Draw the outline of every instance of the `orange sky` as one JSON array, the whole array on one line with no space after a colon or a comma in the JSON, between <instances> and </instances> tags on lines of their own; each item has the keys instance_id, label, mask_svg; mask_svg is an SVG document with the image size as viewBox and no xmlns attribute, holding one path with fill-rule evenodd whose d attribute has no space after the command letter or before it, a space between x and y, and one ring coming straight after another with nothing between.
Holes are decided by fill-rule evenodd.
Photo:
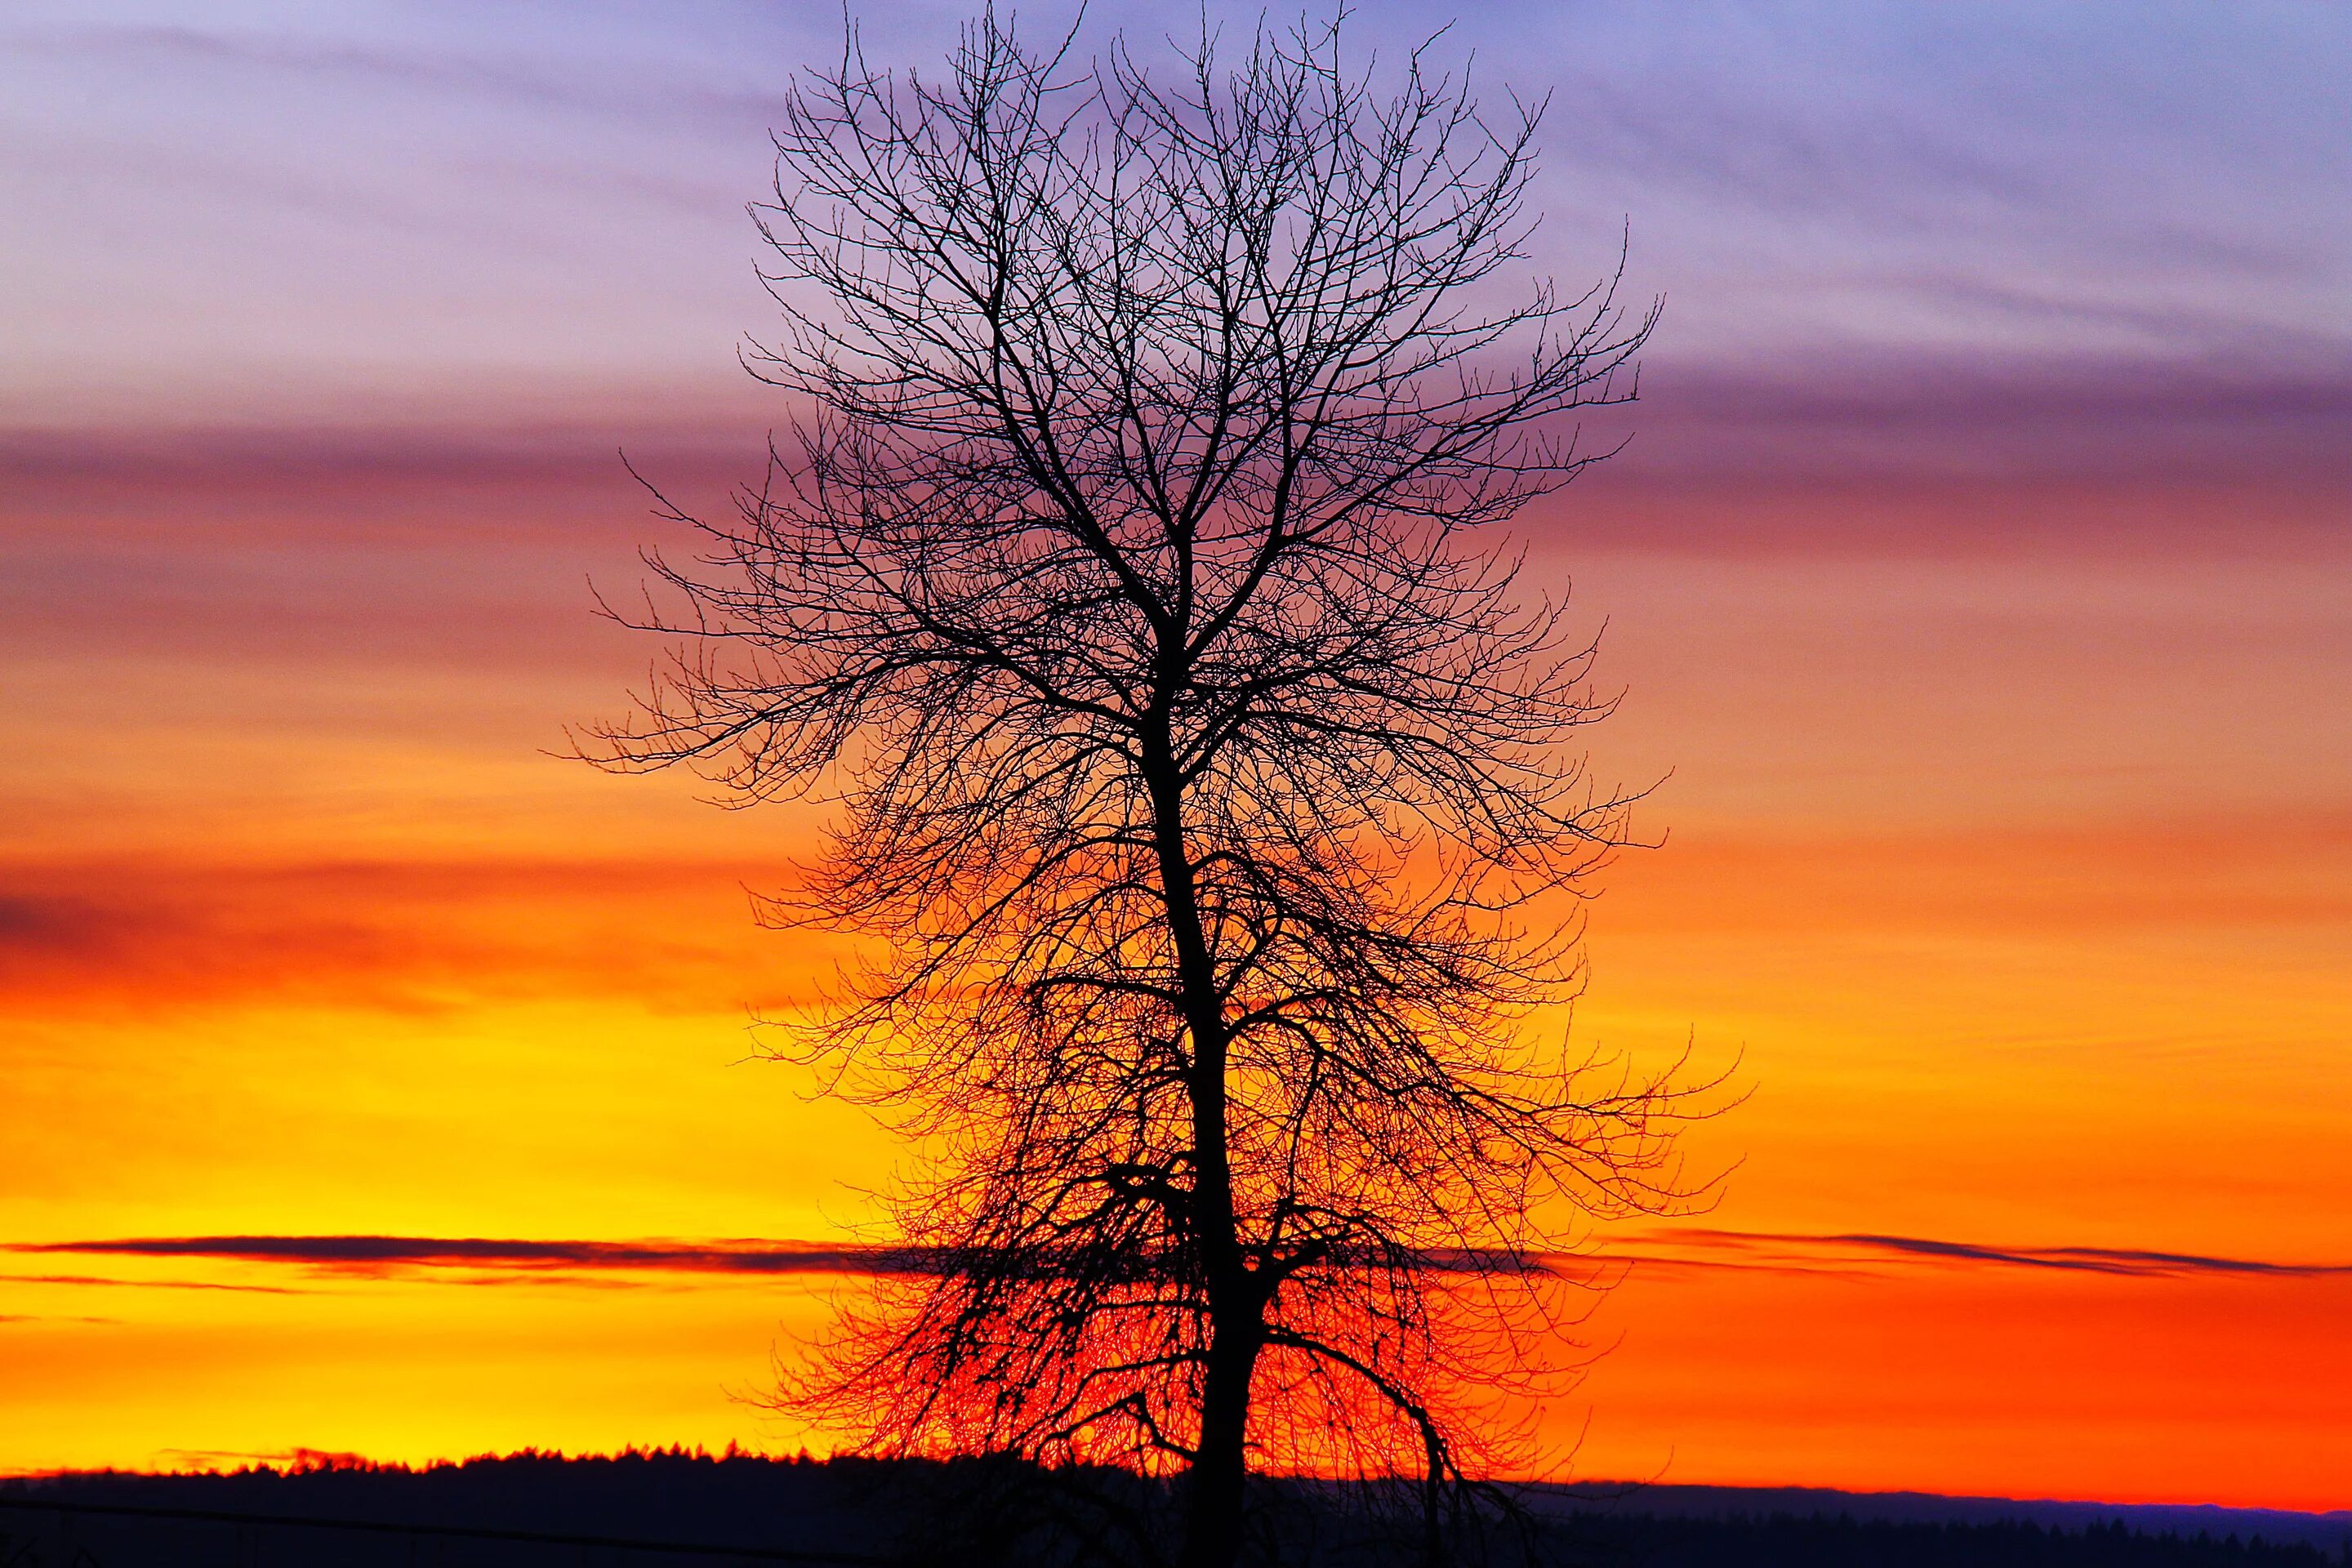
<instances>
[{"instance_id":1,"label":"orange sky","mask_svg":"<svg viewBox=\"0 0 2352 1568\"><path fill-rule=\"evenodd\" d=\"M2090 526L2116 495L1820 491L1809 505L1863 543L1706 527L1725 500L1598 479L1535 531L1540 573L1569 562L1628 701L1593 742L1604 772L1667 779L1648 818L1670 841L1616 865L1593 920L1594 985L1575 1026L1595 1044L1738 1064L1750 1100L1694 1138L1696 1161L1734 1169L1709 1230L2182 1255L2093 1268L1827 1245L1597 1241L1645 1259L1594 1317L1605 1354L1556 1429L1585 1428L1580 1473L2339 1507L2352 1463L2351 1273L2240 1271L2185 1259L2298 1266L2352 1264L2344 1194L2352 1191L2352 837L2336 695L2352 658L2352 610L2330 592L2352 554L2280 497L2229 496L2231 527L2148 538ZM49 600L13 624L0 1023L13 1130L0 1151L0 1233L19 1246L138 1237L351 1235L562 1239L832 1236L893 1151L781 1068L745 1062L747 1008L789 1006L827 955L750 925L744 889L774 885L806 822L711 809L679 781L617 781L549 755L565 721L609 709L643 652L588 619L582 574L625 574L634 501L584 464L582 478L520 489L428 474L368 487L380 527L325 563L286 558L305 517L337 500L234 475L101 497L66 486L17 534L36 560L115 552L152 570L101 590L137 612L100 635L86 603ZM413 1458L515 1445L803 1441L740 1400L831 1278L316 1264L17 1251L0 1258L0 1468L321 1447ZM1968 542L1965 521L2006 500L2050 514L2037 541ZM438 521L505 514L517 525L488 552ZM577 533L533 525L572 507Z\"/></svg>"},{"instance_id":2,"label":"orange sky","mask_svg":"<svg viewBox=\"0 0 2352 1568\"><path fill-rule=\"evenodd\" d=\"M1572 584L1625 704L1591 740L1599 774L1660 786L1642 822L1668 843L1620 859L1592 915L1593 984L1574 1025L1593 1044L1736 1069L1748 1100L1693 1136L1696 1165L1730 1173L1711 1213L1593 1238L1633 1268L1589 1325L1600 1359L1551 1431L1583 1435L1579 1474L2324 1508L2352 1498L2352 490L2338 364L2276 323L2215 316L2241 262L2152 227L2107 276L2049 212L2124 222L2046 190L1941 230L1887 195L1743 216L1662 165L1637 169L1676 295L1637 447L1525 521L1536 584ZM742 1398L842 1276L604 1255L350 1258L207 1244L158 1256L90 1247L128 1238L380 1237L553 1242L833 1238L899 1152L784 1068L747 1061L749 1010L790 1008L830 954L751 926L746 891L774 887L811 823L710 808L683 779L614 779L559 758L563 725L613 712L654 650L592 618L586 581L626 591L657 531L611 448L703 500L748 472L771 409L737 386L726 334L759 321L749 288L635 310L654 279L711 266L707 234L565 268L485 215L508 166L439 152L447 205L409 191L383 152L329 152L246 188L208 164L219 203L281 238L250 285L198 222L189 265L218 273L224 316L106 296L169 353L148 381L136 332L0 399L0 1471L331 1449L413 1460L502 1447L803 1442ZM362 68L300 39L236 58L286 126L323 123L310 77ZM758 133L751 99L708 123L615 118L596 133L653 163ZM457 73L457 116L497 114L510 154L575 105ZM102 33L41 47L106 80L170 43ZM595 212L683 211L705 195L578 178ZM365 87L427 147L444 124L390 65ZM1980 312L1963 271L2019 266L2040 296ZM157 79L225 117L224 53ZM1717 342L1753 348L1759 320L1803 342L1770 378ZM1884 247L1806 251L1801 208ZM573 347L579 300L613 310L616 347ZM104 225L58 195L56 231L98 250ZM205 337L243 321L284 333L245 353ZM1707 245L1755 234L1770 256L1735 266ZM486 370L473 355L498 331L525 346Z\"/></svg>"}]
</instances>

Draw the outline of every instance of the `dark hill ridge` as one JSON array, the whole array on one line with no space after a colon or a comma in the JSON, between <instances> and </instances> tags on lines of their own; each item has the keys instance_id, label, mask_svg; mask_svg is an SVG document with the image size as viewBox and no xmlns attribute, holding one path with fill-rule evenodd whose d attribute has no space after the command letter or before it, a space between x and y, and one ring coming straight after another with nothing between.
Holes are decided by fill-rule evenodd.
<instances>
[{"instance_id":1,"label":"dark hill ridge","mask_svg":"<svg viewBox=\"0 0 2352 1568\"><path fill-rule=\"evenodd\" d=\"M259 1568L328 1563L360 1568L508 1568L590 1562L645 1568L695 1563L773 1561L871 1564L1149 1563L1150 1550L1131 1542L1088 1556L1069 1531L1068 1482L1009 1464L791 1460L668 1451L582 1458L528 1453L415 1469L315 1459L288 1468L172 1476L109 1472L0 1479L0 1564L26 1568L79 1563L86 1568ZM1538 1560L1590 1568L2352 1568L2352 1515L1767 1489L1580 1484L1528 1488L1522 1498L1539 1522ZM1266 1488L1286 1524L1282 1563L1351 1565L1391 1562L1334 1503L1332 1488L1298 1481ZM1092 1478L1125 1504L1151 1505L1156 1489L1129 1477ZM1489 1558L1500 1565L1530 1561L1515 1548Z\"/></svg>"}]
</instances>

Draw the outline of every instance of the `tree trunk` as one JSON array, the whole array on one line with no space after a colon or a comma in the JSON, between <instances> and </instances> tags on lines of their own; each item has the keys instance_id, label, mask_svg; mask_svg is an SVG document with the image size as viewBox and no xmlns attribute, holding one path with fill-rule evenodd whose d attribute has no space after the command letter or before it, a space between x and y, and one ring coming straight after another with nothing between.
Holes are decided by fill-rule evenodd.
<instances>
[{"instance_id":1,"label":"tree trunk","mask_svg":"<svg viewBox=\"0 0 2352 1568\"><path fill-rule=\"evenodd\" d=\"M1247 1468L1244 1441L1251 1377L1262 1341L1256 1322L1217 1325L1213 1331L1198 1449L1188 1478L1182 1568L1233 1568L1240 1551Z\"/></svg>"},{"instance_id":2,"label":"tree trunk","mask_svg":"<svg viewBox=\"0 0 2352 1568\"><path fill-rule=\"evenodd\" d=\"M1226 1131L1226 1047L1223 1003L1200 912L1183 822L1181 784L1164 730L1144 736L1143 771L1153 801L1156 849L1192 1051L1189 1089L1192 1116L1192 1224L1208 1299L1209 1341L1198 1446L1189 1475L1182 1568L1230 1568L1239 1554L1247 1466L1245 1440L1252 1374L1263 1343L1263 1298L1241 1251L1234 1211Z\"/></svg>"}]
</instances>

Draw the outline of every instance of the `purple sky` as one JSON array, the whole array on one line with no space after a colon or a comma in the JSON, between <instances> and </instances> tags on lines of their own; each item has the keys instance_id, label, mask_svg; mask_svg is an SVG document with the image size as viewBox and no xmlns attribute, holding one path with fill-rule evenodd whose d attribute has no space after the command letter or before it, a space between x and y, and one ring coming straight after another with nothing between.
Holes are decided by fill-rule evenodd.
<instances>
[{"instance_id":1,"label":"purple sky","mask_svg":"<svg viewBox=\"0 0 2352 1568\"><path fill-rule=\"evenodd\" d=\"M2352 394L2352 8L2285 5L1510 5L1479 7L1454 26L1494 98L1549 93L1543 266L1580 280L1606 265L1621 222L1633 225L1632 283L1671 300L1650 364L1660 420L1698 420L1717 435L1678 460L1770 447L1790 427L1874 431L1871 446L1934 465L2132 463L2147 445L2339 469ZM12 280L0 417L10 427L564 424L642 431L648 389L698 408L745 397L727 345L766 321L743 205L767 177L763 132L791 69L833 47L839 14L821 5L53 5L32 0L0 32L0 144L11 220L0 233L0 266ZM936 60L962 7L902 3L862 11L876 57ZM1390 56L1443 11L1386 3L1363 8L1356 39ZM1150 35L1172 11L1107 5L1094 16ZM1211 14L1246 27L1254 9L1218 5ZM1039 33L1068 8L1025 11Z\"/></svg>"}]
</instances>

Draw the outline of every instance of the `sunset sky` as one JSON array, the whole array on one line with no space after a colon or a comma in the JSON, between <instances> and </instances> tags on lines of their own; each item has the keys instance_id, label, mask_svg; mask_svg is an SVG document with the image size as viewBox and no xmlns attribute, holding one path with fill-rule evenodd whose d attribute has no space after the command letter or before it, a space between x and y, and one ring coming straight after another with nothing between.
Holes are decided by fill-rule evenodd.
<instances>
[{"instance_id":1,"label":"sunset sky","mask_svg":"<svg viewBox=\"0 0 2352 1568\"><path fill-rule=\"evenodd\" d=\"M1635 408L1592 425L1628 449L1520 521L1539 584L1572 586L1623 706L1590 736L1596 773L1655 790L1593 913L1580 1038L1657 1061L1685 1046L1748 1096L1691 1139L1693 1168L1728 1173L1708 1212L1594 1234L1624 1280L1595 1301L1577 1399L1543 1415L1585 1476L2352 1509L2352 9L2329 5L1483 5L1447 37L1495 94L1549 95L1538 270L1590 280L1629 233L1628 288L1667 300ZM310 1447L412 1460L500 1448L815 1441L746 1400L846 1277L826 1251L900 1152L788 1068L752 1061L751 1011L790 1009L832 959L820 942L752 928L747 892L779 886L814 819L711 807L686 778L616 779L561 757L566 726L616 713L658 647L594 618L591 590L633 592L641 544L674 544L620 459L704 504L758 473L763 434L790 417L734 358L773 324L743 203L763 193L782 85L839 44L835 5L24 4L0 26L0 1470L218 1462ZM877 60L935 62L963 8L877 4L860 12ZM1357 37L1393 53L1444 11L1367 4ZM1091 7L1149 39L1193 10Z\"/></svg>"}]
</instances>

